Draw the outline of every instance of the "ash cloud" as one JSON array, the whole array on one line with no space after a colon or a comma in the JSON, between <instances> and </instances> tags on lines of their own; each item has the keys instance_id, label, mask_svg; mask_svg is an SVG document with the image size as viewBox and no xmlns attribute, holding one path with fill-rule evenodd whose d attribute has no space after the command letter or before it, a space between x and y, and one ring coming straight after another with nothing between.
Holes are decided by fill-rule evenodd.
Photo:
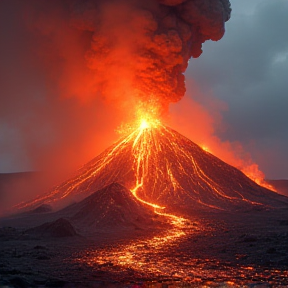
<instances>
[{"instance_id":1,"label":"ash cloud","mask_svg":"<svg viewBox=\"0 0 288 288\"><path fill-rule=\"evenodd\" d=\"M185 93L185 80L183 74L188 66L188 62L191 57L199 57L202 52L202 43L210 39L216 41L222 38L224 31L224 23L229 19L231 10L229 0L186 0L152 0L144 1L76 1L70 6L73 25L80 30L91 31L92 35L91 46L86 56L88 66L95 74L95 84L99 91L109 97L131 98L131 95L143 102L157 106L162 110L167 110L169 103L179 101Z\"/></svg>"}]
</instances>

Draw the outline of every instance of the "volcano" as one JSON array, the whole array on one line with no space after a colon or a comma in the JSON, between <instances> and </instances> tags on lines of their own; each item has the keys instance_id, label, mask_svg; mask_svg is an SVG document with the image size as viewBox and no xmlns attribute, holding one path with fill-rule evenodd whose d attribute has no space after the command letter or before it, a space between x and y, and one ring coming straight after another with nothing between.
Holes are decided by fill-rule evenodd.
<instances>
[{"instance_id":1,"label":"volcano","mask_svg":"<svg viewBox=\"0 0 288 288\"><path fill-rule=\"evenodd\" d=\"M145 122L126 137L122 139L85 165L70 179L64 182L45 195L25 204L20 204L17 208L33 209L44 204L60 207L70 201L80 201L97 191L113 183L118 183L125 187L140 201L156 208L164 208L180 212L187 211L212 209L229 211L234 210L249 209L253 207L279 207L287 204L287 198L258 185L240 171L217 158L177 132L157 122L149 124Z\"/></svg>"}]
</instances>

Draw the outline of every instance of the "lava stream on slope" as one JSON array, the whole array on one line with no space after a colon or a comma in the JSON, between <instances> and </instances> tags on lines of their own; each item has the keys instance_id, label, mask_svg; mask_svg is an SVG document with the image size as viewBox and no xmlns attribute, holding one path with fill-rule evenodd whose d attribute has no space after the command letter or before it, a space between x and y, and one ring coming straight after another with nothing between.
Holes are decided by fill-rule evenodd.
<instances>
[{"instance_id":1,"label":"lava stream on slope","mask_svg":"<svg viewBox=\"0 0 288 288\"><path fill-rule=\"evenodd\" d=\"M108 185L117 182L129 189L138 200L155 208L158 213L162 213L164 207L168 210L178 213L200 210L238 210L256 208L278 207L287 203L287 199L278 194L258 185L237 169L227 164L203 149L182 135L158 122L144 122L128 136L122 139L82 167L74 177L55 187L47 194L27 203L18 205L20 209L31 209L43 204L51 204L60 207L64 203L81 200Z\"/></svg>"}]
</instances>

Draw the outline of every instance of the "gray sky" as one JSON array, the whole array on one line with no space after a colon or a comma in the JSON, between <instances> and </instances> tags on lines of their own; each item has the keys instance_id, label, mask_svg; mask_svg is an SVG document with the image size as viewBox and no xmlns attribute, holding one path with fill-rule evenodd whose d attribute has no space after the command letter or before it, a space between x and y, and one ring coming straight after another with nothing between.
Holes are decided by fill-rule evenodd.
<instances>
[{"instance_id":1,"label":"gray sky","mask_svg":"<svg viewBox=\"0 0 288 288\"><path fill-rule=\"evenodd\" d=\"M191 60L186 75L187 79L192 78L196 80L203 93L212 93L214 97L227 103L228 109L222 112L223 121L227 128L217 133L221 140L239 141L265 174L267 178L281 179L288 179L288 43L288 0L230 0L232 8L232 17L226 24L226 32L223 38L217 42L206 42L203 47L203 53L200 58ZM200 98L196 100L206 105L204 98Z\"/></svg>"},{"instance_id":2,"label":"gray sky","mask_svg":"<svg viewBox=\"0 0 288 288\"><path fill-rule=\"evenodd\" d=\"M203 54L197 59L191 59L186 75L188 92L186 97L193 97L205 107L211 106L205 97L199 98L189 93L189 79L195 79L203 94L213 94L214 98L227 103L228 109L221 111L225 128L216 129L216 134L224 141L239 141L268 178L288 179L288 74L288 0L230 0L233 11L231 18L226 24L226 33L220 41L204 43ZM80 143L99 143L101 150L109 145L109 135L105 138L107 142L96 140L113 128L113 123L108 127L102 126L103 120L118 121L106 106L101 109L103 115L96 115L91 104L89 108L82 106L79 113L79 105L72 99L62 99L60 105L53 106L53 101L48 100L45 80L35 63L31 60L36 52L29 46L30 40L23 36L22 28L17 19L19 13L7 1L6 11L0 11L0 35L4 30L7 36L1 45L0 87L3 101L0 107L0 173L22 171L33 169L35 159L41 162L48 162L53 166L53 155L63 156L63 150L56 148L64 143L74 143L65 154L67 158L79 157L78 150L83 148ZM83 164L93 153L86 152ZM38 124L31 129L27 123L33 123ZM53 115L52 121L46 121L49 117ZM92 128L83 130L83 126ZM66 162L65 158L61 158L61 162ZM73 162L79 165L80 160ZM65 141L61 138L65 134Z\"/></svg>"}]
</instances>

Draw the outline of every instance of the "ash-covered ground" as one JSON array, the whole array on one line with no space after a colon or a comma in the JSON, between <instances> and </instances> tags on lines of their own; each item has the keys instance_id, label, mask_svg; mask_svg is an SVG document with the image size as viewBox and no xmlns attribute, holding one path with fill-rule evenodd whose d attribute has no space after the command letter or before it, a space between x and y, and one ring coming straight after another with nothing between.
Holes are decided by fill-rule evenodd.
<instances>
[{"instance_id":1,"label":"ash-covered ground","mask_svg":"<svg viewBox=\"0 0 288 288\"><path fill-rule=\"evenodd\" d=\"M33 226L32 218L37 219L47 216L50 212L39 213L35 210L32 214L2 219L0 233L0 287L288 287L288 208L269 210L253 210L238 212L211 212L190 214L187 223L180 228L174 227L163 219L154 219L152 224L145 221L138 225L123 224L95 228L93 234L83 232L85 227L79 227L70 219L60 218L45 225L36 225L36 228L31 229L22 224L29 218L28 225Z\"/></svg>"}]
</instances>

